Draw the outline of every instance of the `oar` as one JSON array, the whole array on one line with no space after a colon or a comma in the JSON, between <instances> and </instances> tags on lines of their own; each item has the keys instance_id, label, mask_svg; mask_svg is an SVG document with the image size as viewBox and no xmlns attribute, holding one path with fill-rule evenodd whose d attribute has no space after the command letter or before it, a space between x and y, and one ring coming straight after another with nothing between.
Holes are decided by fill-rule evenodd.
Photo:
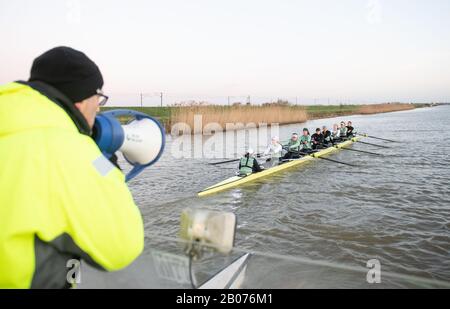
<instances>
[{"instance_id":1,"label":"oar","mask_svg":"<svg viewBox=\"0 0 450 309\"><path fill-rule=\"evenodd\" d=\"M382 148L391 148L389 147L380 145L371 143L369 143L361 141L356 141L363 144L379 147Z\"/></svg>"},{"instance_id":2,"label":"oar","mask_svg":"<svg viewBox=\"0 0 450 309\"><path fill-rule=\"evenodd\" d=\"M374 139L390 142L398 143L400 142L396 141L388 139L377 137L365 134L358 134L358 135Z\"/></svg>"},{"instance_id":3,"label":"oar","mask_svg":"<svg viewBox=\"0 0 450 309\"><path fill-rule=\"evenodd\" d=\"M236 162L240 161L240 157L239 159L235 159L224 161L212 163L209 163L209 165L219 165L229 163ZM259 158L263 155L261 154L260 154L255 155Z\"/></svg>"},{"instance_id":4,"label":"oar","mask_svg":"<svg viewBox=\"0 0 450 309\"><path fill-rule=\"evenodd\" d=\"M357 167L359 166L355 165L339 161L327 158L322 157L318 156L320 157L315 156L315 152L318 152L316 151L312 153L298 152L301 154L307 155L311 155L314 158L316 158L328 161L345 165L353 167ZM298 158L300 159L294 159L282 160L282 162L294 161L302 159L303 158Z\"/></svg>"},{"instance_id":5,"label":"oar","mask_svg":"<svg viewBox=\"0 0 450 309\"><path fill-rule=\"evenodd\" d=\"M332 162L341 164L353 167L358 167L355 165L351 164L335 160L319 156L317 156L314 154L310 155L315 158L316 158Z\"/></svg>"},{"instance_id":6,"label":"oar","mask_svg":"<svg viewBox=\"0 0 450 309\"><path fill-rule=\"evenodd\" d=\"M209 163L209 165L219 165L228 163L240 161L240 159L232 159L234 160L230 160L221 162Z\"/></svg>"},{"instance_id":7,"label":"oar","mask_svg":"<svg viewBox=\"0 0 450 309\"><path fill-rule=\"evenodd\" d=\"M313 157L316 158L332 162L341 164L353 167L357 167L359 166L355 165L339 161L323 157Z\"/></svg>"},{"instance_id":8,"label":"oar","mask_svg":"<svg viewBox=\"0 0 450 309\"><path fill-rule=\"evenodd\" d=\"M390 132L435 132L439 130L437 130L393 130Z\"/></svg>"},{"instance_id":9,"label":"oar","mask_svg":"<svg viewBox=\"0 0 450 309\"><path fill-rule=\"evenodd\" d=\"M368 154L380 156L384 156L384 155L377 153L366 151L360 150L349 148L342 148L344 147L340 148L339 149L351 151L363 153Z\"/></svg>"}]
</instances>

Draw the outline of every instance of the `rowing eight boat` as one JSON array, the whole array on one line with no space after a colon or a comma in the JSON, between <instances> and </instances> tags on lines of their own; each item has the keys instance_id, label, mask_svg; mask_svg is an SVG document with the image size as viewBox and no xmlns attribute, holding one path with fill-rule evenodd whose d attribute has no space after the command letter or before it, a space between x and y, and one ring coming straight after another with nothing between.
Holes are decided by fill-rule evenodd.
<instances>
[{"instance_id":1,"label":"rowing eight boat","mask_svg":"<svg viewBox=\"0 0 450 309\"><path fill-rule=\"evenodd\" d=\"M296 159L291 161L262 171L258 173L251 174L247 176L237 176L231 177L221 182L207 188L199 192L198 195L200 197L223 191L228 189L242 185L267 176L299 165L314 159L318 157L324 156L336 151L341 148L347 147L364 137L355 137L350 140L343 142L331 147L322 150L313 154L305 156L299 159Z\"/></svg>"}]
</instances>

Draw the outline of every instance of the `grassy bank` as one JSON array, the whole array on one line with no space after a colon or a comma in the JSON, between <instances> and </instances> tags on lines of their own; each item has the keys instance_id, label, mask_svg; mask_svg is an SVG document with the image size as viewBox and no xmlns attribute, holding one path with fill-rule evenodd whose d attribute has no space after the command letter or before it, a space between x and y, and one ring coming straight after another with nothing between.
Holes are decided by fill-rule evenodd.
<instances>
[{"instance_id":1,"label":"grassy bank","mask_svg":"<svg viewBox=\"0 0 450 309\"><path fill-rule=\"evenodd\" d=\"M307 106L306 109L308 116L308 120L325 118L341 116L350 115L361 114L365 115L399 111L407 110L411 110L419 107L423 107L423 104L419 104L417 105L413 104L391 103L386 104L348 105L323 105Z\"/></svg>"},{"instance_id":2,"label":"grassy bank","mask_svg":"<svg viewBox=\"0 0 450 309\"><path fill-rule=\"evenodd\" d=\"M101 111L105 111L117 109L121 108L133 110L144 113L153 117L159 120L164 126L166 130L166 131L170 132L170 126L171 122L170 120L172 107L130 107L126 106L128 107L103 107L102 106ZM126 119L122 119L120 120L126 121Z\"/></svg>"},{"instance_id":3,"label":"grassy bank","mask_svg":"<svg viewBox=\"0 0 450 309\"><path fill-rule=\"evenodd\" d=\"M327 118L346 115L356 114L360 107L360 105L315 105L313 106L306 106L307 116L308 114L308 120L316 119Z\"/></svg>"},{"instance_id":4,"label":"grassy bank","mask_svg":"<svg viewBox=\"0 0 450 309\"><path fill-rule=\"evenodd\" d=\"M228 106L211 105L203 106L175 107L125 107L125 108L134 110L145 113L156 118L162 122L169 133L173 124L178 123L186 123L192 128L194 128L194 115L202 115L202 122L203 126L209 123L217 123L225 128L227 123L268 123L288 124L305 122L308 120L350 115L361 114L373 114L409 110L422 107L431 106L428 104L412 104L391 103L387 104L347 105L326 105L300 106L281 104L269 104L261 106L250 105ZM103 107L102 111L113 109L117 109L119 107Z\"/></svg>"},{"instance_id":5,"label":"grassy bank","mask_svg":"<svg viewBox=\"0 0 450 309\"><path fill-rule=\"evenodd\" d=\"M103 107L102 106L101 111L106 111L120 108L133 110L147 114L158 119L163 122L167 122L170 120L171 110L174 107Z\"/></svg>"}]
</instances>

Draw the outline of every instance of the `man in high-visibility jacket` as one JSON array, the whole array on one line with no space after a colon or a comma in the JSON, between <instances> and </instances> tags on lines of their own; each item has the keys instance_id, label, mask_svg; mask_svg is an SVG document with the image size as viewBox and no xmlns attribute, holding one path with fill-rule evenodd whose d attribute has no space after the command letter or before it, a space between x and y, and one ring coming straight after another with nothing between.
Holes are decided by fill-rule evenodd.
<instances>
[{"instance_id":1,"label":"man in high-visibility jacket","mask_svg":"<svg viewBox=\"0 0 450 309\"><path fill-rule=\"evenodd\" d=\"M143 224L140 212L135 204L124 179L124 175L104 157L90 135L100 105L106 102L107 97L102 94L103 79L99 69L85 54L67 47L57 47L45 53L34 60L29 81L25 82L15 82L0 86L0 288L60 288L69 287L68 272L73 265L73 259L81 259L100 269L108 271L118 270L128 265L142 252L144 240Z\"/></svg>"}]
</instances>

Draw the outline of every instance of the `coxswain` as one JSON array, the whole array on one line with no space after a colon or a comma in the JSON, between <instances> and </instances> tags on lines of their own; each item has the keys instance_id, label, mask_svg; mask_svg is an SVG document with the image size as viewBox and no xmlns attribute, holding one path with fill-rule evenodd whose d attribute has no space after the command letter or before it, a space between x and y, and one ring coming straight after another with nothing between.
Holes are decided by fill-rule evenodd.
<instances>
[{"instance_id":1,"label":"coxswain","mask_svg":"<svg viewBox=\"0 0 450 309\"><path fill-rule=\"evenodd\" d=\"M261 171L262 170L258 163L258 162L254 156L254 150L250 147L246 152L244 156L240 159L239 166L239 175L243 176L247 176L253 173L257 173Z\"/></svg>"}]
</instances>

